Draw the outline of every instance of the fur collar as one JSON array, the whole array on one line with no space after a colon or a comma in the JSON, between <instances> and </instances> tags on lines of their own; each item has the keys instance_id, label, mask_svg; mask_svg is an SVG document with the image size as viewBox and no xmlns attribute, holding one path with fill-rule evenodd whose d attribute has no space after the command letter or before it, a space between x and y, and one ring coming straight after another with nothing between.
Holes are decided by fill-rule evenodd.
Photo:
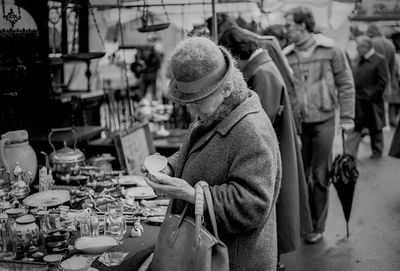
<instances>
[{"instance_id":1,"label":"fur collar","mask_svg":"<svg viewBox=\"0 0 400 271\"><path fill-rule=\"evenodd\" d=\"M313 34L313 38L314 38L316 42L316 46L319 47L331 48L335 46L336 44L334 40L322 34ZM282 51L284 55L288 55L293 52L294 52L295 46L293 43L283 49Z\"/></svg>"}]
</instances>

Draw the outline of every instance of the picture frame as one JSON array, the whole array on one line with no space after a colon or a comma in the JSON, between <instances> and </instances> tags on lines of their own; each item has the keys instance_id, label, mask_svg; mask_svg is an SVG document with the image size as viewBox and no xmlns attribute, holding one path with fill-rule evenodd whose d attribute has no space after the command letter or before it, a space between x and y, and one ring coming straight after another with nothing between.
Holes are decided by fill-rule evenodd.
<instances>
[{"instance_id":1,"label":"picture frame","mask_svg":"<svg viewBox=\"0 0 400 271\"><path fill-rule=\"evenodd\" d=\"M121 167L121 169L125 170L127 174L132 175L142 175L140 169L143 164L146 157L155 153L155 149L153 143L152 135L151 135L148 123L146 123L128 129L128 130L118 133L114 138L114 143L116 148L117 154Z\"/></svg>"}]
</instances>

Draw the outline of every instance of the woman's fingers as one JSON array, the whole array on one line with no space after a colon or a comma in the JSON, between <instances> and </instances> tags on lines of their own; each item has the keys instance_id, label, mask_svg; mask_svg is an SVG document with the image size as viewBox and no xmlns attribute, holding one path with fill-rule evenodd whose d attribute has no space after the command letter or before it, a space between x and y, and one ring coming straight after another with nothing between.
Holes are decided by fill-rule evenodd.
<instances>
[{"instance_id":1,"label":"woman's fingers","mask_svg":"<svg viewBox=\"0 0 400 271\"><path fill-rule=\"evenodd\" d=\"M149 179L154 182L157 183L167 185L172 185L173 183L172 178L169 176L165 174L157 172L149 172Z\"/></svg>"},{"instance_id":2,"label":"woman's fingers","mask_svg":"<svg viewBox=\"0 0 400 271\"><path fill-rule=\"evenodd\" d=\"M163 194L168 194L173 188L173 187L166 185L157 183L152 181L148 179L146 181L148 185L152 187L158 194L162 193Z\"/></svg>"}]
</instances>

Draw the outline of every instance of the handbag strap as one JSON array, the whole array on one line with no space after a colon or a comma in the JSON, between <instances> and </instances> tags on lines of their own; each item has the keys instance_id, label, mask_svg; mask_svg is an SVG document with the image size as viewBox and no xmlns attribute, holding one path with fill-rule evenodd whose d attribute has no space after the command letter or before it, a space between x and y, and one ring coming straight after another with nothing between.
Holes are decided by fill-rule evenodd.
<instances>
[{"instance_id":1,"label":"handbag strap","mask_svg":"<svg viewBox=\"0 0 400 271\"><path fill-rule=\"evenodd\" d=\"M202 181L201 181L196 184L203 188L202 189L204 193L208 210L209 215L215 237L220 241L218 233L216 219L213 204L211 193L209 189L209 186L206 182Z\"/></svg>"},{"instance_id":2,"label":"handbag strap","mask_svg":"<svg viewBox=\"0 0 400 271\"><path fill-rule=\"evenodd\" d=\"M194 244L194 249L196 249L197 248L200 237L200 232L203 219L204 205L204 195L203 190L201 186L196 184L195 187L195 234L194 239L195 237ZM194 255L195 257L195 252Z\"/></svg>"}]
</instances>

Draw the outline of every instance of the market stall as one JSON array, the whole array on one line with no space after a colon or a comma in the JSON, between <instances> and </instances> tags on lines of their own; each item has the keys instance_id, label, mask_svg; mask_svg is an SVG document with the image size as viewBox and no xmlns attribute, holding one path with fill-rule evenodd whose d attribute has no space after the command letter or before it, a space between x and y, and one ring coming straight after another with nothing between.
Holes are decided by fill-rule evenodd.
<instances>
[{"instance_id":1,"label":"market stall","mask_svg":"<svg viewBox=\"0 0 400 271\"><path fill-rule=\"evenodd\" d=\"M16 146L15 140L17 136L22 137L27 135L20 131L16 134L10 133L2 136L1 148L0 189L0 269L45 270L59 267L63 270L75 270L87 266L97 268L92 270L116 270L137 269L153 250L159 229L167 210L169 199L158 196L152 188L147 185L143 175L123 175L123 172L113 170L110 163L112 156L86 161L82 152L76 149L65 147L59 150L55 150L49 155L47 163L36 172L36 165L31 162L36 159L33 149L25 141L24 146ZM166 166L166 159L159 155L144 155L136 157L134 164L128 159L127 171L141 164L149 170L160 170ZM36 173L38 177L38 185L33 181Z\"/></svg>"}]
</instances>

